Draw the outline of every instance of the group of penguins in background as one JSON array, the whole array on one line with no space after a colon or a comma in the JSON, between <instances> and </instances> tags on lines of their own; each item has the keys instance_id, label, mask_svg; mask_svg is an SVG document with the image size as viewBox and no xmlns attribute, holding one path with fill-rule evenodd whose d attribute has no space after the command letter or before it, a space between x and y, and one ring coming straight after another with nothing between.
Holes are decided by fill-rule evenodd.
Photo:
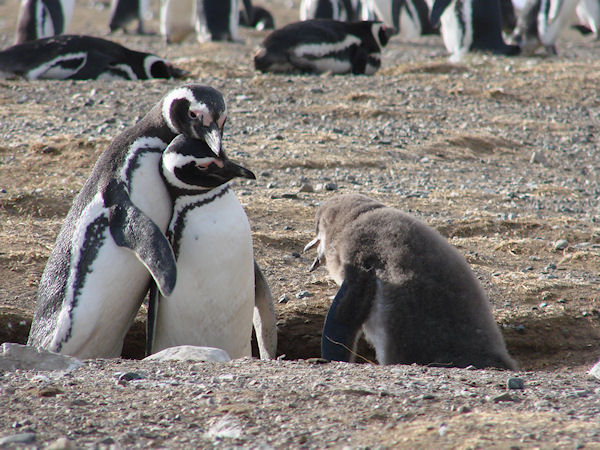
<instances>
[{"instance_id":1,"label":"group of penguins in background","mask_svg":"<svg viewBox=\"0 0 600 450\"><path fill-rule=\"evenodd\" d=\"M229 159L221 143L228 112L222 93L207 85L187 84L169 91L140 121L114 138L98 160L67 214L38 286L37 304L27 344L80 358L120 357L125 336L144 300L148 295L147 354L167 348L188 345L223 349L232 358L251 357L251 334L254 326L260 358L276 357L277 325L271 291L254 257L250 223L229 182L236 177L255 179L254 173ZM310 271L325 263L333 280L340 286L325 319L320 346L323 359L352 362L358 338L363 334L375 349L377 361L382 364L416 363L445 366L516 369L489 307L489 299L462 255L431 227L413 217L361 194L334 195L320 206L316 215L316 236L304 249L316 248L317 255Z\"/></svg>"},{"instance_id":2,"label":"group of penguins in background","mask_svg":"<svg viewBox=\"0 0 600 450\"><path fill-rule=\"evenodd\" d=\"M468 51L485 51L504 55L531 54L541 46L550 54L556 54L556 42L562 32L571 25L600 39L600 0L302 0L300 4L300 21L272 31L265 39L254 57L255 68L261 72L299 73L374 74L381 65L381 50L395 34L403 39L412 39L425 34L440 34L453 62L460 61ZM138 79L183 77L187 74L159 56L132 50L106 39L83 35L64 35L72 17L75 0L21 0L15 45L0 52L0 77L19 76L29 79ZM160 32L167 43L179 42L195 31L199 41L234 41L238 39L239 24L263 29L275 27L273 16L264 8L252 5L251 0L243 0L243 9L239 9L238 0L161 0L160 15ZM149 0L111 0L110 32L122 29L126 31L131 22L138 20L137 33L143 33Z\"/></svg>"}]
</instances>

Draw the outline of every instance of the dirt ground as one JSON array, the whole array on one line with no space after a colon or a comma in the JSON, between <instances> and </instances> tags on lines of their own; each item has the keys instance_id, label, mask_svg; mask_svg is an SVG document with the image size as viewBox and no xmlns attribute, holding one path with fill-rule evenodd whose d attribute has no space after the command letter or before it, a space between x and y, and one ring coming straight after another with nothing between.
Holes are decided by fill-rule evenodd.
<instances>
[{"instance_id":1,"label":"dirt ground","mask_svg":"<svg viewBox=\"0 0 600 450\"><path fill-rule=\"evenodd\" d=\"M279 354L290 360L318 357L322 322L336 288L323 269L307 272L314 254L302 254L302 247L313 238L315 210L320 202L337 193L360 192L420 217L444 235L463 253L486 289L509 350L525 372L583 374L600 356L600 236L599 211L600 44L571 32L559 44L559 57L538 56L509 58L470 54L461 64L449 65L439 35L405 42L393 38L383 54L383 67L375 76L278 76L255 73L251 56L266 33L242 29L241 42L197 44L193 39L167 47L157 35L139 36L116 33L112 38L131 47L160 54L191 73L189 79L213 85L224 93L230 111L224 144L230 157L256 172L258 180L238 183L235 188L252 224L256 256L266 275L275 297L279 328ZM115 82L80 82L1 80L0 87L0 342L25 342L35 303L36 287L65 214L100 153L116 134L130 126L179 81ZM79 1L70 31L106 36L109 10L103 1ZM0 1L0 47L12 44L17 10L17 0ZM124 358L143 357L144 308L127 338ZM297 2L274 0L267 2L279 25L296 20ZM147 23L150 31L158 31L156 15ZM372 359L372 352L363 344L359 353ZM301 192L302 185L312 185L314 192Z\"/></svg>"}]
</instances>

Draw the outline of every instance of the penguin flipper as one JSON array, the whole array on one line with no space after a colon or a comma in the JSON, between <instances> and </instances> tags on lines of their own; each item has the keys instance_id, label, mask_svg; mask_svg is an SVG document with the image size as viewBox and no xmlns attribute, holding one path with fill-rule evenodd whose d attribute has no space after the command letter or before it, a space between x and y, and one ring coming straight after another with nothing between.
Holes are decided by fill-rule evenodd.
<instances>
[{"instance_id":1,"label":"penguin flipper","mask_svg":"<svg viewBox=\"0 0 600 450\"><path fill-rule=\"evenodd\" d=\"M154 222L132 203L123 183L113 183L105 193L105 202L109 208L109 227L111 235L118 246L131 249L149 271L164 296L169 296L173 291L176 280L176 263L173 251L165 236Z\"/></svg>"},{"instance_id":2,"label":"penguin flipper","mask_svg":"<svg viewBox=\"0 0 600 450\"><path fill-rule=\"evenodd\" d=\"M159 291L157 287L156 282L152 279L150 282L148 304L148 310L146 326L146 356L150 356L152 354L153 342L155 334L157 313L159 305Z\"/></svg>"},{"instance_id":3,"label":"penguin flipper","mask_svg":"<svg viewBox=\"0 0 600 450\"><path fill-rule=\"evenodd\" d=\"M435 0L435 1L431 9L430 17L431 25L435 28L439 27L441 17L445 10L451 2L453 0Z\"/></svg>"},{"instance_id":4,"label":"penguin flipper","mask_svg":"<svg viewBox=\"0 0 600 450\"><path fill-rule=\"evenodd\" d=\"M274 309L273 298L270 289L264 276L255 260L254 265L255 291L255 304L253 318L253 323L254 327L261 359L274 359L276 354L277 344L277 332L276 317Z\"/></svg>"},{"instance_id":5,"label":"penguin flipper","mask_svg":"<svg viewBox=\"0 0 600 450\"><path fill-rule=\"evenodd\" d=\"M350 362L353 355L357 337L363 324L367 320L375 294L375 279L373 273L351 267L345 267L345 277L331 305L325 320L322 334L321 347L322 359Z\"/></svg>"}]
</instances>

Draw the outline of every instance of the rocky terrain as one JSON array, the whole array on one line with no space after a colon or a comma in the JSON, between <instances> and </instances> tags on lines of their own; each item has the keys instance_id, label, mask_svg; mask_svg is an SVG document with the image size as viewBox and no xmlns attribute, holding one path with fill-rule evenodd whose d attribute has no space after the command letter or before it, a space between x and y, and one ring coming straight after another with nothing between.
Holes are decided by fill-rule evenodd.
<instances>
[{"instance_id":1,"label":"rocky terrain","mask_svg":"<svg viewBox=\"0 0 600 450\"><path fill-rule=\"evenodd\" d=\"M218 87L228 100L229 116L224 143L230 157L256 172L258 179L234 185L252 224L256 256L274 292L279 328L279 360L204 364L143 362L144 307L127 339L123 360L93 360L71 373L19 371L0 374L0 438L21 435L29 446L61 445L138 447L269 446L540 447L600 447L600 384L585 373L600 356L600 251L599 44L571 32L558 44L559 56L506 57L472 54L459 64L449 64L439 35L405 42L393 38L383 53L383 67L375 76L278 76L255 73L251 57L266 32L242 30L240 43L185 43L166 46L156 34L140 36L117 33L110 38L131 47L160 54L191 73L188 79ZM357 191L416 215L442 233L465 256L489 294L495 318L522 373L408 366L382 367L371 364L320 364L304 361L319 356L320 330L335 287L324 269L308 273L313 254L302 254L302 247L313 238L317 204L333 195ZM110 82L0 80L0 342L25 342L35 303L36 287L62 221L96 159L113 137L134 123L169 90L183 81ZM79 1L70 31L106 36L109 10L103 1ZM0 1L0 47L12 44L17 10L16 0ZM296 20L297 2L267 1L279 25ZM524 389L506 389L509 378L524 380ZM119 380L120 375L131 372L141 376L136 381ZM363 344L358 353L372 361L372 352ZM158 31L156 16L147 23L150 31Z\"/></svg>"}]
</instances>

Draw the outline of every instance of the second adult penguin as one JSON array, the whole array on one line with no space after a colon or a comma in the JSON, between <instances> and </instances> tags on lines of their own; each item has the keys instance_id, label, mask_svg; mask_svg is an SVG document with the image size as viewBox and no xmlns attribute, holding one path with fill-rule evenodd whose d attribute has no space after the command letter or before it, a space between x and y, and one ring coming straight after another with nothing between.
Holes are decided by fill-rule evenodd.
<instances>
[{"instance_id":1,"label":"second adult penguin","mask_svg":"<svg viewBox=\"0 0 600 450\"><path fill-rule=\"evenodd\" d=\"M327 314L322 337L322 356L330 360L349 361L361 329L367 339L375 348L378 361L382 364L428 364L463 367L470 365L480 368L491 367L515 369L517 365L508 354L503 338L491 313L488 299L464 258L438 233L417 219L362 195L342 195L329 200L320 207L317 213L317 238L307 245L307 249L317 244L318 255L312 269L325 259L331 277L340 287Z\"/></svg>"},{"instance_id":2,"label":"second adult penguin","mask_svg":"<svg viewBox=\"0 0 600 450\"><path fill-rule=\"evenodd\" d=\"M148 325L148 354L170 347L184 345L208 346L224 349L233 359L251 355L251 339L253 319L261 358L274 358L276 348L276 323L272 298L267 283L254 259L250 226L245 212L228 182L235 177L255 179L254 173L230 161L222 151L216 156L204 141L178 136L166 149L162 158L161 171L174 203L173 215L167 233L177 261L177 282L172 293L157 300L151 295Z\"/></svg>"}]
</instances>

